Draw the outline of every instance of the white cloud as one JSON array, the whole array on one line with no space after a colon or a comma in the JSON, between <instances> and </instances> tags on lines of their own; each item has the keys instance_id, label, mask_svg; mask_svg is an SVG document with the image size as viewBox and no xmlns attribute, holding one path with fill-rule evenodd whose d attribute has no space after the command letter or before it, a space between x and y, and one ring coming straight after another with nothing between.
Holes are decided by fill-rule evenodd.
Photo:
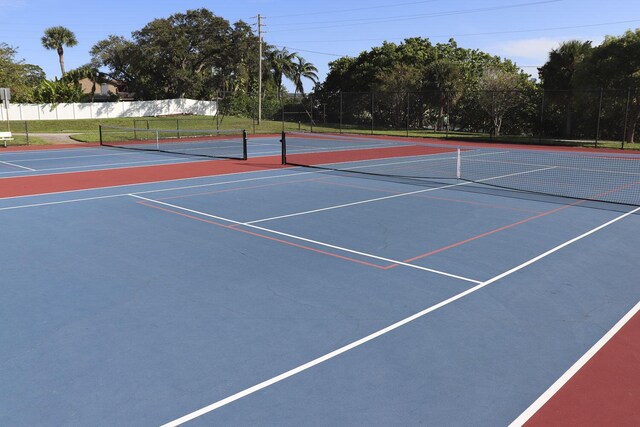
<instances>
[{"instance_id":1,"label":"white cloud","mask_svg":"<svg viewBox=\"0 0 640 427\"><path fill-rule=\"evenodd\" d=\"M511 58L518 58L536 61L540 63L546 62L546 60L550 51L560 46L564 39L540 38L534 39L527 39L511 41L502 44L498 46L499 54Z\"/></svg>"},{"instance_id":2,"label":"white cloud","mask_svg":"<svg viewBox=\"0 0 640 427\"><path fill-rule=\"evenodd\" d=\"M594 37L574 37L552 38L535 38L509 41L496 45L494 51L499 55L506 58L512 59L520 65L527 64L541 65L547 62L550 51L559 47L563 42L571 40L580 40L584 41L591 40L593 46L599 45L603 39L602 35Z\"/></svg>"}]
</instances>

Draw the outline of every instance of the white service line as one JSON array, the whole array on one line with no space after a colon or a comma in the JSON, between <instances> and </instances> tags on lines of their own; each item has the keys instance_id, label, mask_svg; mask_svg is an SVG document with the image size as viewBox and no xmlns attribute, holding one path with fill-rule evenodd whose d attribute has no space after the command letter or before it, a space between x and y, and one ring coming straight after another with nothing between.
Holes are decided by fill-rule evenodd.
<instances>
[{"instance_id":1,"label":"white service line","mask_svg":"<svg viewBox=\"0 0 640 427\"><path fill-rule=\"evenodd\" d=\"M640 208L637 208L593 229L558 246L542 254L503 273L462 292L378 331L297 367L239 392L165 424L160 427L175 427L213 411L219 408L270 386L329 360L403 326L428 314L452 303L518 271L608 226L638 212Z\"/></svg>"},{"instance_id":2,"label":"white service line","mask_svg":"<svg viewBox=\"0 0 640 427\"><path fill-rule=\"evenodd\" d=\"M79 169L77 172L95 172L103 170L111 170L118 169L117 166L125 166L139 164L153 163L159 165L180 163L181 162L187 162L202 161L186 158L184 159L175 157L177 158L160 159L141 161L124 162L116 163L111 163L88 165L72 166L51 168L33 169L25 168L31 171L40 172L57 171ZM16 173L14 172L0 172L1 174ZM101 169L85 169L86 168L103 168ZM6 162L0 162L1 164ZM53 175L52 173L47 175ZM111 166L116 166L115 168Z\"/></svg>"},{"instance_id":3,"label":"white service line","mask_svg":"<svg viewBox=\"0 0 640 427\"><path fill-rule=\"evenodd\" d=\"M19 160L25 162L37 162L42 161L63 160L78 159L100 157L127 156L130 156L135 153L127 152L128 153L122 152L113 153L108 154L104 153L103 154L99 154L68 156L53 157L31 158L26 157ZM40 153L32 151L26 153Z\"/></svg>"},{"instance_id":4,"label":"white service line","mask_svg":"<svg viewBox=\"0 0 640 427\"><path fill-rule=\"evenodd\" d=\"M37 171L34 169L30 168L12 163L4 161L0 161L0 163L14 167L15 167L28 170L29 171ZM4 172L7 173L13 173L11 172Z\"/></svg>"},{"instance_id":5,"label":"white service line","mask_svg":"<svg viewBox=\"0 0 640 427\"><path fill-rule=\"evenodd\" d=\"M332 249L386 262L424 271L472 283L481 283L480 281L453 274L416 265L375 255L362 252L298 236L278 231L245 223L195 210L176 205L144 197L134 194L128 194L132 197L147 201L156 204L162 205L201 216L215 219L231 223L236 225L243 226L301 241Z\"/></svg>"},{"instance_id":6,"label":"white service line","mask_svg":"<svg viewBox=\"0 0 640 427\"><path fill-rule=\"evenodd\" d=\"M245 222L241 224L247 226L258 223L304 215L325 211L337 209L385 200L402 197L438 190L470 184L469 182L463 182L454 184L414 191L386 196L349 203L300 212L268 218Z\"/></svg>"},{"instance_id":7,"label":"white service line","mask_svg":"<svg viewBox=\"0 0 640 427\"><path fill-rule=\"evenodd\" d=\"M555 395L583 366L612 339L615 334L637 314L640 312L640 302L639 302L621 319L572 366L551 386L517 418L508 427L519 427L523 425Z\"/></svg>"},{"instance_id":8,"label":"white service line","mask_svg":"<svg viewBox=\"0 0 640 427\"><path fill-rule=\"evenodd\" d=\"M488 178L476 181L468 181L431 188L404 193L397 194L359 201L350 203L311 210L262 219L242 223L242 225L250 225L263 222L292 217L315 213L325 211L374 202L413 195L432 191L458 187L466 185L519 175L541 171L554 168L552 167L523 172L519 172L511 174Z\"/></svg>"}]
</instances>

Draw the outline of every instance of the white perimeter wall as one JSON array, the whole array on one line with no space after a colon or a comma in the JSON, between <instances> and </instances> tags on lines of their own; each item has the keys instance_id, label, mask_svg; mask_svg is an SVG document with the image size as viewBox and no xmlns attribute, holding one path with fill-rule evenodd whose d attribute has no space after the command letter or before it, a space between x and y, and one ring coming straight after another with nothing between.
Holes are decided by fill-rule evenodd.
<instances>
[{"instance_id":1,"label":"white perimeter wall","mask_svg":"<svg viewBox=\"0 0 640 427\"><path fill-rule=\"evenodd\" d=\"M49 104L10 104L8 111L0 105L0 120L7 121L7 112L9 120L48 120L83 119L155 116L177 114L216 115L217 110L216 101L202 101L187 99L173 99L169 100L116 102L74 103L63 103L55 105Z\"/></svg>"}]
</instances>

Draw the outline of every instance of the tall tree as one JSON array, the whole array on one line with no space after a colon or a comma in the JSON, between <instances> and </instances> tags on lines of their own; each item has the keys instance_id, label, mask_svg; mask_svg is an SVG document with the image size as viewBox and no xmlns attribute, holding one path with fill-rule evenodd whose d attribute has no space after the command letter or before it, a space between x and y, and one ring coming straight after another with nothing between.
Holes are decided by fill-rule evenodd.
<instances>
[{"instance_id":1,"label":"tall tree","mask_svg":"<svg viewBox=\"0 0 640 427\"><path fill-rule=\"evenodd\" d=\"M239 92L247 92L253 89L257 80L258 62L257 57L258 39L246 23L238 21L232 27L228 21L203 8L172 15L167 18L153 20L141 29L132 33L132 39L111 35L108 39L99 41L91 48L92 64L98 67L107 67L109 76L126 84L138 99L163 99L169 97L187 97L199 99L213 99L219 90Z\"/></svg>"},{"instance_id":2,"label":"tall tree","mask_svg":"<svg viewBox=\"0 0 640 427\"><path fill-rule=\"evenodd\" d=\"M478 94L478 99L481 106L489 115L492 121L492 127L495 135L499 137L505 114L519 102L519 93L517 92L519 79L516 73L510 72L497 67L487 67L480 82L480 91Z\"/></svg>"},{"instance_id":3,"label":"tall tree","mask_svg":"<svg viewBox=\"0 0 640 427\"><path fill-rule=\"evenodd\" d=\"M583 42L578 40L573 40L562 43L560 47L552 50L549 54L549 59L539 70L539 76L541 80L541 85L544 90L549 92L550 98L555 101L564 100L565 116L564 137L570 137L572 133L573 121L573 107L575 96L575 91L578 87L576 76L578 75L579 69L591 53L593 49L590 41Z\"/></svg>"},{"instance_id":4,"label":"tall tree","mask_svg":"<svg viewBox=\"0 0 640 427\"><path fill-rule=\"evenodd\" d=\"M436 129L441 130L444 125L444 112L456 104L463 94L464 86L464 81L462 78L462 70L459 63L446 59L439 59L430 63L426 68L425 84L424 86L431 98L437 99L438 103L438 111L436 123Z\"/></svg>"},{"instance_id":5,"label":"tall tree","mask_svg":"<svg viewBox=\"0 0 640 427\"><path fill-rule=\"evenodd\" d=\"M633 31L627 31L621 36L607 36L602 44L594 49L593 53L589 59L588 72L592 80L596 82L602 89L628 89L629 99L627 127L624 132L626 142L634 142L635 135L637 126L640 120L640 28Z\"/></svg>"},{"instance_id":6,"label":"tall tree","mask_svg":"<svg viewBox=\"0 0 640 427\"><path fill-rule=\"evenodd\" d=\"M311 80L314 86L318 83L319 79L317 74L318 70L312 63L306 61L303 57L297 56L297 61L293 65L292 75L295 88L295 94L299 93L304 95L304 89L303 78L306 79Z\"/></svg>"},{"instance_id":7,"label":"tall tree","mask_svg":"<svg viewBox=\"0 0 640 427\"><path fill-rule=\"evenodd\" d=\"M62 75L65 75L64 58L64 46L72 47L78 44L77 40L73 32L66 28L61 26L55 26L57 27L52 27L45 30L44 35L41 39L42 44L45 49L57 51Z\"/></svg>"}]
</instances>

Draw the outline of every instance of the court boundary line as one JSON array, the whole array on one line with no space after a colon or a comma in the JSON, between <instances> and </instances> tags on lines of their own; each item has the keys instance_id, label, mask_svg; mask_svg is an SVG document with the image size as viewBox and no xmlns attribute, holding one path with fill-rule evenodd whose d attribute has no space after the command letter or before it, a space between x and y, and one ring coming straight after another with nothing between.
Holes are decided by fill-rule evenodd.
<instances>
[{"instance_id":1,"label":"court boundary line","mask_svg":"<svg viewBox=\"0 0 640 427\"><path fill-rule=\"evenodd\" d=\"M294 169L289 169L265 170L236 172L225 174L183 178L160 181L147 182L128 184L82 189L67 190L55 192L42 193L5 197L0 197L0 200L5 200L66 194L69 193L98 191L145 185L155 185L171 183L176 183L182 181L207 179L246 174L277 172L287 172ZM175 187L151 190L144 190L134 193L139 194L143 194L159 192L212 186L256 180L269 179L286 178L292 176L303 175L317 173L313 171L303 172L288 173L265 177L249 178L241 180L226 181L188 186ZM30 207L40 205L38 204L25 205L12 207L13 208ZM132 192L129 191L117 194L117 196L126 196ZM71 200L74 201L92 200L93 197ZM57 202L52 202L47 204L58 203L66 203L69 201L61 201Z\"/></svg>"},{"instance_id":2,"label":"court boundary line","mask_svg":"<svg viewBox=\"0 0 640 427\"><path fill-rule=\"evenodd\" d=\"M54 168L32 169L28 168L29 171L37 172L60 171L68 171L74 169L81 169L76 171L47 173L28 175L26 176L44 176L57 175L66 173L83 172L95 172L108 170L123 169L129 168L129 165L135 165L155 163L147 166L174 164L181 164L200 161L202 160L194 160L187 158L182 159L175 157L177 158L166 158L167 162L163 163L161 159L153 160L136 161L120 163L109 163L97 165L70 166ZM0 172L0 174L4 174L4 175L18 172L25 173L28 171L11 171L12 172ZM90 169L84 170L80 168L92 168L95 167L102 167L97 169ZM24 177L24 175L16 175L16 177ZM174 162L174 160L185 160L183 161L178 161ZM107 167L109 166L116 166L114 167ZM6 162L0 162L1 163L8 163Z\"/></svg>"},{"instance_id":3,"label":"court boundary line","mask_svg":"<svg viewBox=\"0 0 640 427\"><path fill-rule=\"evenodd\" d=\"M130 155L130 153L123 152L119 150L119 152L114 152L109 154L105 153L101 154L94 154L70 156L53 157L33 158L29 158L17 159L17 161L31 162L48 161L57 160L80 159L98 157L124 156ZM43 151L26 151L22 153L40 153Z\"/></svg>"},{"instance_id":4,"label":"court boundary line","mask_svg":"<svg viewBox=\"0 0 640 427\"><path fill-rule=\"evenodd\" d=\"M569 382L574 375L580 371L595 355L637 314L640 312L640 302L639 302L628 312L602 337L560 377L546 390L523 412L513 421L509 425L509 427L519 427L523 425L543 407L561 389Z\"/></svg>"},{"instance_id":5,"label":"court boundary line","mask_svg":"<svg viewBox=\"0 0 640 427\"><path fill-rule=\"evenodd\" d=\"M211 214L168 203L161 201L140 196L132 193L129 196L153 203L158 204L205 217L228 222L237 226L243 226L282 236L333 249L340 251L358 255L363 257L375 259L391 263L440 275L476 284L482 283L480 281L453 274L416 265L371 254L310 239L266 228L253 225Z\"/></svg>"},{"instance_id":6,"label":"court boundary line","mask_svg":"<svg viewBox=\"0 0 640 427\"><path fill-rule=\"evenodd\" d=\"M477 291L533 264L560 250L625 218L640 211L640 206L582 234L559 245L527 261L490 279L410 316L351 343L285 372L197 410L162 425L161 427L176 427L254 393L318 365L401 327Z\"/></svg>"},{"instance_id":7,"label":"court boundary line","mask_svg":"<svg viewBox=\"0 0 640 427\"><path fill-rule=\"evenodd\" d=\"M14 167L27 170L28 171L37 172L37 170L35 169L29 168L25 166L18 165L10 162L4 161L0 161L1 164L3 164ZM3 173L15 173L19 171L10 171L8 172L0 172Z\"/></svg>"}]
</instances>

